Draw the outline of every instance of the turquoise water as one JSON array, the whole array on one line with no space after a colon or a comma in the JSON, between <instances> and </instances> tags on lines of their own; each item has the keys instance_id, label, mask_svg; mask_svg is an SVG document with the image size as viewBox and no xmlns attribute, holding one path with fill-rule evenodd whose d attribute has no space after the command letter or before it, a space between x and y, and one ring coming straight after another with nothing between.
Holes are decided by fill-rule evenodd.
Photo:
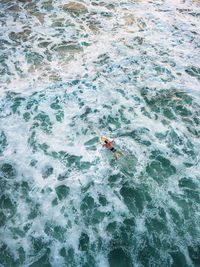
<instances>
[{"instance_id":1,"label":"turquoise water","mask_svg":"<svg viewBox=\"0 0 200 267\"><path fill-rule=\"evenodd\" d=\"M61 0L28 0L11 1L4 0L0 1L0 81L1 85L0 108L0 266L58 267L62 266L73 267L196 267L200 266L200 103L199 27L200 3L196 1L167 0L159 1L131 1L119 0L99 1L85 0L78 3ZM99 145L99 135L105 135L115 140L117 146L123 151L124 155L119 161L113 160L112 155Z\"/></svg>"}]
</instances>

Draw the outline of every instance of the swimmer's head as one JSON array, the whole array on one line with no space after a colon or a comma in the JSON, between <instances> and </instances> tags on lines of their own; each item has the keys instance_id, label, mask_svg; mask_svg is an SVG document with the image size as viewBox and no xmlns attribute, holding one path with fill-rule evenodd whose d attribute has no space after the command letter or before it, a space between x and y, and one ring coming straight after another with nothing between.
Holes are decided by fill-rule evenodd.
<instances>
[{"instance_id":1,"label":"swimmer's head","mask_svg":"<svg viewBox=\"0 0 200 267\"><path fill-rule=\"evenodd\" d=\"M100 139L101 143L106 144L109 142L108 138L104 136L100 136L102 137Z\"/></svg>"}]
</instances>

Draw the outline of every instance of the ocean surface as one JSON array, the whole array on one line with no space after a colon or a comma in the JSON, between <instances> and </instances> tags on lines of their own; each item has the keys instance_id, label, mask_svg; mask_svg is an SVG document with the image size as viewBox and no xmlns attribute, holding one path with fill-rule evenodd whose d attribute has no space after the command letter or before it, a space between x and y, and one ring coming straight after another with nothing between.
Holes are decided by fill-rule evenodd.
<instances>
[{"instance_id":1,"label":"ocean surface","mask_svg":"<svg viewBox=\"0 0 200 267\"><path fill-rule=\"evenodd\" d=\"M110 0L106 1L88 0L77 1L59 0L0 0L0 267L176 267L200 267L200 2L187 0ZM115 140L115 144L124 154L118 161L114 161L112 153L101 146L98 139L103 134Z\"/></svg>"}]
</instances>

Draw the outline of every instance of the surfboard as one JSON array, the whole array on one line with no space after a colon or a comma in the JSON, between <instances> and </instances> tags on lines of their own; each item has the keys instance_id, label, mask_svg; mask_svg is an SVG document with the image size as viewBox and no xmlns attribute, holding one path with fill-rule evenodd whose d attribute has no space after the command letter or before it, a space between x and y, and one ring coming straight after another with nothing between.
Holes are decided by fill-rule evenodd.
<instances>
[{"instance_id":1,"label":"surfboard","mask_svg":"<svg viewBox=\"0 0 200 267\"><path fill-rule=\"evenodd\" d=\"M113 146L113 151L107 148L109 150L114 153L113 154L113 155L116 160L118 160L122 155L123 157L123 153L117 148L115 147L117 146ZM108 142L112 142L109 138L105 136L101 136L100 138L100 142L102 145L102 146L106 144Z\"/></svg>"}]
</instances>

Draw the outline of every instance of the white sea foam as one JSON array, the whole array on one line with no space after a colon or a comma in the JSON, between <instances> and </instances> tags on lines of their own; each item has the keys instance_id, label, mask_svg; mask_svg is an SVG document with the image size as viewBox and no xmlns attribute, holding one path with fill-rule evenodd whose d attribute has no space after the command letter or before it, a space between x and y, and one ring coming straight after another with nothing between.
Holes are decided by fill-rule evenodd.
<instances>
[{"instance_id":1,"label":"white sea foam","mask_svg":"<svg viewBox=\"0 0 200 267\"><path fill-rule=\"evenodd\" d=\"M30 3L19 2L1 3L1 46L2 56L0 60L1 68L1 129L5 134L7 142L1 156L1 165L9 162L16 171L16 178L5 178L5 193L13 203L13 210L7 206L4 211L8 217L4 227L0 229L1 241L5 243L13 254L14 261L19 258L19 248L23 247L26 260L20 265L27 266L37 261L45 254L46 248L50 248L49 260L52 266L82 266L84 261L94 260L96 266L109 266L108 253L114 249L124 249L134 262L134 266L145 266L140 261L138 253L147 247L152 255L151 248L154 236L160 240L159 260L154 257L151 262L152 266L158 266L162 260L164 266L173 261L170 253L179 248L188 266L194 265L187 247L198 244L198 222L200 213L197 206L199 183L199 132L198 120L199 110L199 76L186 72L187 68L194 66L199 69L199 59L197 53L199 42L198 16L193 13L199 13L199 5L192 1L109 1L109 3L90 1L82 1L89 11L79 15L63 10L64 0ZM98 143L98 137L103 134L113 139L126 156L117 162L112 159L113 155ZM35 253L33 241L41 238L44 243L40 252ZM61 248L72 249L75 256L60 256ZM165 116L164 111L167 107L175 116L175 120ZM187 115L179 106L186 108L191 115ZM127 240L124 244L123 235L127 234ZM193 102L183 99L191 96ZM67 263L70 257L76 263ZM64 186L64 192L58 190L60 186ZM142 92L146 87L147 95ZM24 96L24 100L16 99ZM20 102L19 107L13 106ZM83 232L84 239L80 241Z\"/></svg>"}]
</instances>

